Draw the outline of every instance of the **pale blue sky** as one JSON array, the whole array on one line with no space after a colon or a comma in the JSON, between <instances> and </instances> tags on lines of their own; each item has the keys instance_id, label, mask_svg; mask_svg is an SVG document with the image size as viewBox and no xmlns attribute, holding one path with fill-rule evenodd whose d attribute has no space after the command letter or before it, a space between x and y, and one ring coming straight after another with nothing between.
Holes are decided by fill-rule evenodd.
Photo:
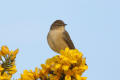
<instances>
[{"instance_id":1,"label":"pale blue sky","mask_svg":"<svg viewBox=\"0 0 120 80\"><path fill-rule=\"evenodd\" d=\"M6 45L11 49L15 50L13 49L19 48L20 51L16 59L16 63L18 71L18 72L13 76L18 78L23 71L23 70L28 69L33 69L34 71L35 66L40 67L40 64L44 63L47 58L50 58L56 55L56 53L52 51L49 47L47 43L46 37L49 30L50 26L55 19L60 19L64 20L67 24L66 28L70 35L77 49L79 49L84 55L87 59L87 63L89 67L89 69L85 72L84 76L88 76L88 80L120 80L120 76L119 78L120 72L120 57L119 59L120 53L120 1L118 0L0 0L0 46L5 45Z\"/></svg>"}]
</instances>

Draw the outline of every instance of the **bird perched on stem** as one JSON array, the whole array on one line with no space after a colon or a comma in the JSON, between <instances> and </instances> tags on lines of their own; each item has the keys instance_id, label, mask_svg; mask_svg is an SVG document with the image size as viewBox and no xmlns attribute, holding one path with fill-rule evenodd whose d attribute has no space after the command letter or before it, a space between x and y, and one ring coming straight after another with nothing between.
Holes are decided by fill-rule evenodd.
<instances>
[{"instance_id":1,"label":"bird perched on stem","mask_svg":"<svg viewBox=\"0 0 120 80\"><path fill-rule=\"evenodd\" d=\"M53 23L50 28L50 30L48 34L47 39L49 45L51 49L58 53L60 53L60 50L64 50L67 46L69 49L75 49L74 45L68 33L65 29L66 24L61 20L57 20L54 22Z\"/></svg>"}]
</instances>

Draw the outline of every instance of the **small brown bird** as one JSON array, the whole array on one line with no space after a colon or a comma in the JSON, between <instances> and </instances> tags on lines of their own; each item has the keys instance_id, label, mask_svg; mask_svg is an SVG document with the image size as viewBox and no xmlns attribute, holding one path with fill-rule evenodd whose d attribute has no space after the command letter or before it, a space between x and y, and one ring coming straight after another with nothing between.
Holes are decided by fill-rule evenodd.
<instances>
[{"instance_id":1,"label":"small brown bird","mask_svg":"<svg viewBox=\"0 0 120 80\"><path fill-rule=\"evenodd\" d=\"M74 45L68 33L65 29L66 24L61 20L56 20L56 21L52 23L54 24L52 24L49 32L47 38L48 43L51 49L58 53L61 51L59 50L63 50L67 47L71 49L75 49Z\"/></svg>"}]
</instances>

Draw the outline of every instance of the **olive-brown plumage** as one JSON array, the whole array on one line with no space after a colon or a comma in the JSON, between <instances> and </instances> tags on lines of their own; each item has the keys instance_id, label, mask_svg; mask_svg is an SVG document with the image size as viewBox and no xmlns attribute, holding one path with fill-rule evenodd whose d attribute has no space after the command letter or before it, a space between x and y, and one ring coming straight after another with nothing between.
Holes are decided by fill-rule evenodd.
<instances>
[{"instance_id":1,"label":"olive-brown plumage","mask_svg":"<svg viewBox=\"0 0 120 80\"><path fill-rule=\"evenodd\" d=\"M66 24L61 20L56 20L56 21L52 23L54 24L52 24L49 32L47 38L48 43L51 49L58 53L61 51L59 50L63 50L67 47L71 49L75 49L74 45L68 33L65 29Z\"/></svg>"}]
</instances>

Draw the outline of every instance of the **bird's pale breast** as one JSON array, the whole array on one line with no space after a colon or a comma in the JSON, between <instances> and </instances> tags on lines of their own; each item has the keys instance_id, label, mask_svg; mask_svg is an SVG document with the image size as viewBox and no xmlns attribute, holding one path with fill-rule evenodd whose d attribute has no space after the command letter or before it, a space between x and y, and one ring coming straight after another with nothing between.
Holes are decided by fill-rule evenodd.
<instances>
[{"instance_id":1,"label":"bird's pale breast","mask_svg":"<svg viewBox=\"0 0 120 80\"><path fill-rule=\"evenodd\" d=\"M66 43L63 38L63 31L59 30L53 30L48 33L48 37L47 40L48 38L48 43L51 48L55 51L59 53L60 50L64 50L68 45Z\"/></svg>"}]
</instances>

